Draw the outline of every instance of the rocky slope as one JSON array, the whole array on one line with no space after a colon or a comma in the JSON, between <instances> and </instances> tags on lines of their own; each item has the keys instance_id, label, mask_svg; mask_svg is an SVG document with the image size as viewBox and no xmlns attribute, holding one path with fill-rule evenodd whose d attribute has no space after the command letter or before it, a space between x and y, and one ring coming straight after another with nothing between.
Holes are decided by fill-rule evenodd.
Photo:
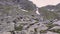
<instances>
[{"instance_id":1,"label":"rocky slope","mask_svg":"<svg viewBox=\"0 0 60 34\"><path fill-rule=\"evenodd\" d=\"M58 8L60 5L60 4L59 4L55 6L49 5L44 7L38 8L38 10L40 14L41 15L36 14L37 7L35 7L37 6L30 1L28 0L0 0L0 34L50 34L48 33L53 34L59 34L60 32L60 13L59 15L60 9L59 11L60 8ZM53 12L52 10L53 8Z\"/></svg>"}]
</instances>

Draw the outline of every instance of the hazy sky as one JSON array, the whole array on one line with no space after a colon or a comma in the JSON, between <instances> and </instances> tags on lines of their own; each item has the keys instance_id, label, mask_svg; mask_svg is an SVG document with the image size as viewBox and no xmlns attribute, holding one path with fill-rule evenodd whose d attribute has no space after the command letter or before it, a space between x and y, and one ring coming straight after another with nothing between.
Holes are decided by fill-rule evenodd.
<instances>
[{"instance_id":1,"label":"hazy sky","mask_svg":"<svg viewBox=\"0 0 60 34\"><path fill-rule=\"evenodd\" d=\"M36 6L40 7L48 5L55 5L59 3L60 3L60 0L31 0L35 5L36 3Z\"/></svg>"}]
</instances>

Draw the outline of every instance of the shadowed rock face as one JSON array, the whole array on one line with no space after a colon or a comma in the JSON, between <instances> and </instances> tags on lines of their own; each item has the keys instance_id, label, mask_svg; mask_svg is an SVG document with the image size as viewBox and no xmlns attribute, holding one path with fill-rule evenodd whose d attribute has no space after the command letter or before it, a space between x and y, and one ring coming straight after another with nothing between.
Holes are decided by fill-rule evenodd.
<instances>
[{"instance_id":1,"label":"shadowed rock face","mask_svg":"<svg viewBox=\"0 0 60 34\"><path fill-rule=\"evenodd\" d=\"M16 2L19 3L22 9L30 11L35 11L36 9L36 5L31 2L32 1L25 0L21 0Z\"/></svg>"},{"instance_id":2,"label":"shadowed rock face","mask_svg":"<svg viewBox=\"0 0 60 34\"><path fill-rule=\"evenodd\" d=\"M26 0L0 0L3 1L10 2L12 5L12 3L19 4L21 8L22 9L30 11L36 11L36 5L31 2L32 1Z\"/></svg>"}]
</instances>

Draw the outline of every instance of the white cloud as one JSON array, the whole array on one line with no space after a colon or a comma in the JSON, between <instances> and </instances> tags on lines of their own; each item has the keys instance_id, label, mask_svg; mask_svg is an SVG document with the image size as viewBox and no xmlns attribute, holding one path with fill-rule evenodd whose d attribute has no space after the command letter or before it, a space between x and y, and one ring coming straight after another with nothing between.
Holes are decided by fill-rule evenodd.
<instances>
[{"instance_id":1,"label":"white cloud","mask_svg":"<svg viewBox=\"0 0 60 34\"><path fill-rule=\"evenodd\" d=\"M31 1L39 7L45 6L48 5L55 5L59 3L60 3L60 0L29 0Z\"/></svg>"}]
</instances>

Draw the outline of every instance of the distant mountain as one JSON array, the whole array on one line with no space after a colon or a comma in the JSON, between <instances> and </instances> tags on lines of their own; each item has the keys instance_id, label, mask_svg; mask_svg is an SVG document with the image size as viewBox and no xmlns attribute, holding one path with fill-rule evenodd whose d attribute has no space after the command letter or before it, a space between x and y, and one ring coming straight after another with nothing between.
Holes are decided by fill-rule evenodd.
<instances>
[{"instance_id":1,"label":"distant mountain","mask_svg":"<svg viewBox=\"0 0 60 34\"><path fill-rule=\"evenodd\" d=\"M44 8L45 10L52 11L59 11L60 9L60 3L56 5L48 5L40 8Z\"/></svg>"},{"instance_id":2,"label":"distant mountain","mask_svg":"<svg viewBox=\"0 0 60 34\"><path fill-rule=\"evenodd\" d=\"M55 6L59 8L60 7L60 3Z\"/></svg>"},{"instance_id":3,"label":"distant mountain","mask_svg":"<svg viewBox=\"0 0 60 34\"><path fill-rule=\"evenodd\" d=\"M58 5L49 5L42 7L38 9L39 13L43 16L45 20L48 19L48 20L52 19L50 20L59 19L60 17L60 4L56 4Z\"/></svg>"},{"instance_id":4,"label":"distant mountain","mask_svg":"<svg viewBox=\"0 0 60 34\"><path fill-rule=\"evenodd\" d=\"M48 5L44 7L41 8L49 9L50 9L50 10L55 8L55 6L53 5Z\"/></svg>"}]
</instances>

